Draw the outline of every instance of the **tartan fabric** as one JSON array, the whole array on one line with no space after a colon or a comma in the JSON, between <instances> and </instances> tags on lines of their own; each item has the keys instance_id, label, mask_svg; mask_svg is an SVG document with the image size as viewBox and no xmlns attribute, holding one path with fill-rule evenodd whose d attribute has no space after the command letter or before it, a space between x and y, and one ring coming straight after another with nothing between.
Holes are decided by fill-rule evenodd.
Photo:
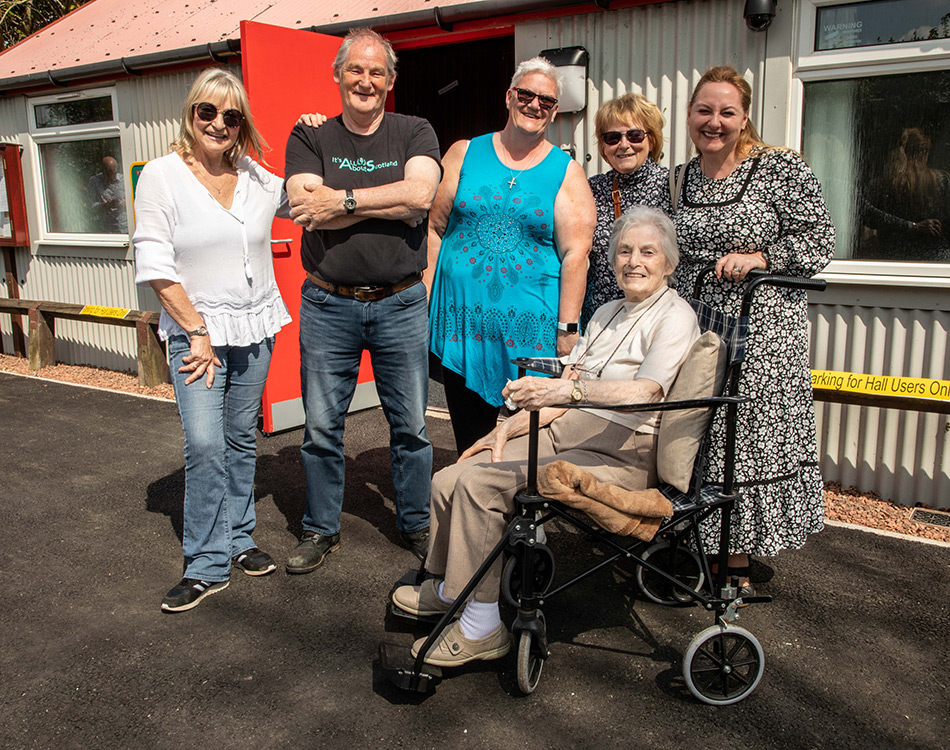
<instances>
[{"instance_id":1,"label":"tartan fabric","mask_svg":"<svg viewBox=\"0 0 950 750\"><path fill-rule=\"evenodd\" d=\"M675 514L681 512L711 505L719 501L721 486L708 484L702 486L698 495L691 489L689 493L683 493L671 485L661 483L658 487L659 491L671 502Z\"/></svg>"},{"instance_id":2,"label":"tartan fabric","mask_svg":"<svg viewBox=\"0 0 950 750\"><path fill-rule=\"evenodd\" d=\"M560 359L556 357L539 357L537 358L527 358L516 360L512 360L513 363L530 371L557 376L561 376L564 366Z\"/></svg>"},{"instance_id":3,"label":"tartan fabric","mask_svg":"<svg viewBox=\"0 0 950 750\"><path fill-rule=\"evenodd\" d=\"M690 301L698 320L701 332L712 331L728 346L728 367L744 360L748 334L749 320L745 317L737 318L726 314L701 301L695 299Z\"/></svg>"}]
</instances>

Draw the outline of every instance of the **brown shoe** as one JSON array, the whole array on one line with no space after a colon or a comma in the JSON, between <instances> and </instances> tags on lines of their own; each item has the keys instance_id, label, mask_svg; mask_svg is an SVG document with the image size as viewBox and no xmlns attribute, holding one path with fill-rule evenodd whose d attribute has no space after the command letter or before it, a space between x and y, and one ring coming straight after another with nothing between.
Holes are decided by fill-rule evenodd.
<instances>
[{"instance_id":1,"label":"brown shoe","mask_svg":"<svg viewBox=\"0 0 950 750\"><path fill-rule=\"evenodd\" d=\"M483 639L471 640L463 636L459 622L455 622L446 630L424 659L426 663L439 666L459 666L475 660L491 660L500 658L507 654L510 649L510 636L503 623L497 629ZM412 656L417 657L427 638L421 638L414 643L411 650Z\"/></svg>"},{"instance_id":2,"label":"brown shoe","mask_svg":"<svg viewBox=\"0 0 950 750\"><path fill-rule=\"evenodd\" d=\"M451 606L452 602L444 602L438 595L438 586L440 582L438 579L427 579L421 585L413 586L406 585L398 587L392 594L392 601L400 609L416 616L424 617L444 614Z\"/></svg>"}]
</instances>

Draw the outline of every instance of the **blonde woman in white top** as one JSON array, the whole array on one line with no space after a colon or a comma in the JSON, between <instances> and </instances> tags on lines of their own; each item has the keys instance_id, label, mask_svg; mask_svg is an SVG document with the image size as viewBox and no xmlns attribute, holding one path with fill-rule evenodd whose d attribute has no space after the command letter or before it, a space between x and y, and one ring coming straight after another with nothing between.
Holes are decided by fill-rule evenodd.
<instances>
[{"instance_id":1,"label":"blonde woman in white top","mask_svg":"<svg viewBox=\"0 0 950 750\"><path fill-rule=\"evenodd\" d=\"M179 135L169 154L145 165L136 188L134 245L137 265L136 283L153 287L163 308L158 332L168 343L172 379L185 437L185 491L183 537L184 571L182 580L162 599L162 611L177 612L193 608L207 595L226 588L233 564L249 575L264 575L276 569L271 557L257 548L251 536L255 526L254 485L257 417L276 332L291 319L275 283L270 250L270 230L275 213L285 202L281 180L248 157L248 153L262 154L262 141L251 119L246 92L236 76L221 69L208 69L199 75L186 98Z\"/></svg>"}]
</instances>

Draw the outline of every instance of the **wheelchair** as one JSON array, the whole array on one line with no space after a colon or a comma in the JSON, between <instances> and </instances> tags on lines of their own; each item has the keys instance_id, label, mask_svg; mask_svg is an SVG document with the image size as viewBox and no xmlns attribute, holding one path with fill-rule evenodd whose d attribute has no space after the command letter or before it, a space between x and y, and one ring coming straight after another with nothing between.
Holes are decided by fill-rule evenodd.
<instances>
[{"instance_id":1,"label":"wheelchair","mask_svg":"<svg viewBox=\"0 0 950 750\"><path fill-rule=\"evenodd\" d=\"M675 486L667 481L658 457L659 492L671 502L673 511L649 542L614 536L574 510L538 492L538 411L530 414L527 485L515 498L515 514L501 539L448 610L442 617L417 618L389 605L390 614L398 618L435 622L435 626L415 658L408 646L380 643L379 659L383 674L401 689L428 693L442 679L441 668L424 663L424 658L499 557L509 555L502 574L501 596L517 610L511 629L519 690L528 695L537 688L549 650L543 604L600 570L621 560L635 565L636 584L646 599L661 605L698 604L713 615L713 624L696 634L683 656L682 673L689 691L699 702L724 706L743 700L757 688L766 664L761 644L752 633L736 624L741 606L771 602L770 595L739 597L738 579L727 574L731 511L740 497L735 484L735 455L738 406L750 400L740 394L741 368L745 355L749 316L755 291L762 285L801 290L824 291L825 281L752 271L749 275L738 318L729 316L699 301L702 286L715 268L712 264L701 271L694 286L692 303L703 335L711 331L719 346L714 383L701 395L690 385L679 387L694 360L699 342L693 346L665 402L618 407L592 407L627 411L679 412L695 415L685 440L694 445L683 460L693 468ZM554 555L545 542L542 526L555 518L589 537L604 554L593 565L567 580L556 581ZM709 426L716 409L724 409L725 451L722 484L703 483ZM700 532L701 523L718 510L720 514L720 546L714 557L717 570L714 575ZM518 359L519 378L529 371L559 374L562 366L557 358ZM410 571L393 586L421 584L425 570ZM658 443L662 448L665 419L660 420Z\"/></svg>"}]
</instances>

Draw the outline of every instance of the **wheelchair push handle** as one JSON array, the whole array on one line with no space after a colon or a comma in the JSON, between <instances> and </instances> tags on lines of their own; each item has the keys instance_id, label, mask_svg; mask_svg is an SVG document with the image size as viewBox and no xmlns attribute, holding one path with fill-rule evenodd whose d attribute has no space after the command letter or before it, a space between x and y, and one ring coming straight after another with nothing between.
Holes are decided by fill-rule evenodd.
<instances>
[{"instance_id":1,"label":"wheelchair push handle","mask_svg":"<svg viewBox=\"0 0 950 750\"><path fill-rule=\"evenodd\" d=\"M827 285L826 280L771 273L760 269L754 269L749 271L746 278L749 285L745 294L749 295L758 285L765 284L784 288L797 289L805 291L824 291ZM715 271L715 263L711 263L701 269L695 280L693 291L693 298L700 298L701 290L709 275Z\"/></svg>"}]
</instances>

